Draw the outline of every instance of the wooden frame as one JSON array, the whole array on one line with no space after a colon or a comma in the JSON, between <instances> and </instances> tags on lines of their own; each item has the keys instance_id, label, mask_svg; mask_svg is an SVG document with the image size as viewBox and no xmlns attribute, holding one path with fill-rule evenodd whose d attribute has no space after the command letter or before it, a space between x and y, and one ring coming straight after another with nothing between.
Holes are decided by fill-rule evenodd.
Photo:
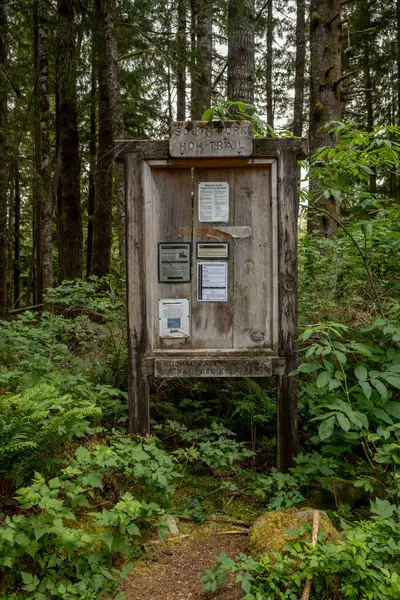
<instances>
[{"instance_id":1,"label":"wooden frame","mask_svg":"<svg viewBox=\"0 0 400 600\"><path fill-rule=\"evenodd\" d=\"M132 432L141 435L149 434L148 377L211 377L274 376L278 377L277 408L277 466L282 471L292 466L297 450L297 377L287 377L297 366L297 221L298 211L297 188L297 160L307 152L306 140L300 139L266 139L254 141L253 156L246 158L170 158L168 141L149 141L117 142L119 157L125 164L127 268L127 301L129 356L129 427ZM186 341L154 347L155 331L151 316L154 311L154 295L149 294L149 282L154 275L148 257L154 250L154 241L146 232L151 226L151 204L154 193L152 178L157 169L162 169L162 177L171 170L171 190L178 186L176 197L180 196L185 188L184 177L179 176L180 169L236 169L240 167L256 167L270 165L272 204L278 208L272 212L272 249L274 280L273 287L275 298L271 308L271 343L266 348L208 348L204 346L189 348ZM188 291L184 289L181 297L186 297Z\"/></svg>"}]
</instances>

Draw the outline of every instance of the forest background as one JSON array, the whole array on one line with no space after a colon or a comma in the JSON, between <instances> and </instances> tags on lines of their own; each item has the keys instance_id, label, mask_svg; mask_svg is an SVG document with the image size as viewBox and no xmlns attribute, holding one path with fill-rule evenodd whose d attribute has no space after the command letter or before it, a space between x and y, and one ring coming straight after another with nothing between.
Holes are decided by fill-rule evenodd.
<instances>
[{"instance_id":1,"label":"forest background","mask_svg":"<svg viewBox=\"0 0 400 600\"><path fill-rule=\"evenodd\" d=\"M212 594L227 574L234 572L247 600L297 598L312 579L316 598L397 600L400 596L400 404L399 252L400 248L400 0L265 0L178 0L174 1L56 0L0 0L0 315L0 594L9 600L124 598L120 583L157 534L165 535L168 515L200 523L217 515L250 521L262 511L283 511L301 505L327 510L340 536L332 539L322 535L314 548L307 525L294 529L277 555L261 558L242 555L234 561L220 557L216 568L203 576L204 587ZM181 381L153 383L151 411L153 436L143 440L127 434L127 353L126 349L124 192L122 166L115 163L115 140L166 138L170 121L207 118L251 118L255 136L308 135L310 154L303 162L299 212L299 456L288 474L274 470L276 445L274 380Z\"/></svg>"}]
</instances>

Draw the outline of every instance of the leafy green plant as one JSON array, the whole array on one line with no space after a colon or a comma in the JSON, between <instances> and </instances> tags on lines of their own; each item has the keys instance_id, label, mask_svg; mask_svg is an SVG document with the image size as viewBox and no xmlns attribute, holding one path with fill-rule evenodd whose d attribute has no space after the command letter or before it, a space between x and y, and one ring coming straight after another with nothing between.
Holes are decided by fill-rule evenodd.
<instances>
[{"instance_id":1,"label":"leafy green plant","mask_svg":"<svg viewBox=\"0 0 400 600\"><path fill-rule=\"evenodd\" d=\"M208 109L203 114L202 119L210 124L214 121L224 121L228 120L243 121L250 121L252 125L253 134L260 138L269 137L293 137L291 132L284 130L277 132L271 127L258 115L256 106L239 101L227 101L219 101L215 106Z\"/></svg>"},{"instance_id":2,"label":"leafy green plant","mask_svg":"<svg viewBox=\"0 0 400 600\"><path fill-rule=\"evenodd\" d=\"M100 408L86 400L77 401L68 394L61 394L58 388L45 384L41 384L18 395L0 396L0 476L13 479L17 484L22 482L32 474L34 470L46 471L54 468L54 459L65 444L75 438L82 438L89 430L90 421L101 414Z\"/></svg>"},{"instance_id":3,"label":"leafy green plant","mask_svg":"<svg viewBox=\"0 0 400 600\"><path fill-rule=\"evenodd\" d=\"M27 600L46 598L80 599L99 598L116 587L120 578L126 575L130 567L124 563L139 551L142 529L157 529L161 536L166 528L163 518L165 510L157 501L165 504L173 490L172 481L180 475L174 470L174 461L168 454L158 448L154 438L138 442L118 434L108 445L98 444L91 450L82 446L78 448L71 463L62 469L60 475L48 480L37 472L31 484L16 491L20 513L6 518L0 525L0 565L10 593L7 597L16 599L21 592Z\"/></svg>"},{"instance_id":4,"label":"leafy green plant","mask_svg":"<svg viewBox=\"0 0 400 600\"><path fill-rule=\"evenodd\" d=\"M210 428L203 428L195 430L189 430L185 426L175 422L169 421L167 424L167 431L172 431L182 442L184 446L173 452L179 462L183 463L185 471L188 464L192 464L198 466L201 464L213 470L217 473L222 473L232 470L235 464L239 463L252 456L253 452L247 449L245 444L232 439L234 434L225 427L214 422Z\"/></svg>"},{"instance_id":5,"label":"leafy green plant","mask_svg":"<svg viewBox=\"0 0 400 600\"><path fill-rule=\"evenodd\" d=\"M240 584L245 594L242 600L287 600L298 600L304 589L306 582L311 580L315 597L320 599L357 600L394 600L400 596L400 567L398 560L400 545L400 528L398 520L398 508L386 501L377 499L371 506L373 516L372 520L359 522L356 527L345 525L342 533L343 539L336 543L324 541L324 536L320 535L316 547L304 539L304 530L301 531L301 538L297 538L296 531L290 532L295 537L279 553L265 554L257 562L251 557L241 554L234 560L228 558L223 554L217 558L217 567L202 575L203 589L214 591L232 573L236 575L236 583Z\"/></svg>"}]
</instances>

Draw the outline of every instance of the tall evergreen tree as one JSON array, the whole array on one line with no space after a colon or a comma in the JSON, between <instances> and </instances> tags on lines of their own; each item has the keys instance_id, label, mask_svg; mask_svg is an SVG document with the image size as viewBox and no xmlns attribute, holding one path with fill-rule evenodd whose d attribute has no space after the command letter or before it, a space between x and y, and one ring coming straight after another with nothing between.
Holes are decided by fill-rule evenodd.
<instances>
[{"instance_id":1,"label":"tall evergreen tree","mask_svg":"<svg viewBox=\"0 0 400 600\"><path fill-rule=\"evenodd\" d=\"M305 0L297 0L296 5L297 9L296 16L296 53L295 76L294 104L293 123L293 132L295 136L301 137L303 129L304 94L305 63L306 47L305 20Z\"/></svg>"},{"instance_id":2,"label":"tall evergreen tree","mask_svg":"<svg viewBox=\"0 0 400 600\"><path fill-rule=\"evenodd\" d=\"M2 158L0 161L0 316L6 312L7 304L7 214L8 182L8 173L6 156L8 152L7 143L7 91L8 85L5 74L7 72L8 50L7 38L8 20L8 4L7 0L0 0L0 155Z\"/></svg>"},{"instance_id":3,"label":"tall evergreen tree","mask_svg":"<svg viewBox=\"0 0 400 600\"><path fill-rule=\"evenodd\" d=\"M75 0L57 0L58 22L57 37L58 41L57 74L58 99L57 108L58 143L57 150L57 195L60 274L59 280L78 278L82 276L83 235L80 190L80 168L76 77L76 47Z\"/></svg>"},{"instance_id":4,"label":"tall evergreen tree","mask_svg":"<svg viewBox=\"0 0 400 600\"><path fill-rule=\"evenodd\" d=\"M186 117L186 62L187 58L186 54L187 46L186 40L187 14L187 0L179 0L178 5L178 23L176 45L176 60L177 82L177 121L183 121Z\"/></svg>"},{"instance_id":5,"label":"tall evergreen tree","mask_svg":"<svg viewBox=\"0 0 400 600\"><path fill-rule=\"evenodd\" d=\"M229 0L228 5L228 57L227 94L228 100L235 101L241 101L252 104L254 100L255 68L255 48L254 25L254 0Z\"/></svg>"},{"instance_id":6,"label":"tall evergreen tree","mask_svg":"<svg viewBox=\"0 0 400 600\"><path fill-rule=\"evenodd\" d=\"M211 105L212 75L212 2L209 0L192 0L192 9L193 13L192 24L195 28L195 34L191 40L195 45L192 51L192 55L194 62L192 69L192 92L191 111L193 119L201 119L203 113Z\"/></svg>"},{"instance_id":7,"label":"tall evergreen tree","mask_svg":"<svg viewBox=\"0 0 400 600\"><path fill-rule=\"evenodd\" d=\"M38 68L38 87L40 122L40 173L41 191L40 195L41 213L40 219L41 223L41 246L40 250L41 256L42 276L39 284L41 293L48 288L53 287L53 260L52 237L52 227L53 205L51 175L50 138L50 115L49 82L48 43L47 13L48 9L45 0L38 0L38 58L37 62Z\"/></svg>"},{"instance_id":8,"label":"tall evergreen tree","mask_svg":"<svg viewBox=\"0 0 400 600\"><path fill-rule=\"evenodd\" d=\"M98 101L99 105L98 152L96 183L96 190L92 268L92 273L98 276L103 276L109 273L111 261L112 233L113 181L114 140L123 138L123 123L119 110L119 89L117 71L117 47L115 27L116 15L116 7L115 0L96 0L96 9L98 24L97 58L98 62Z\"/></svg>"},{"instance_id":9,"label":"tall evergreen tree","mask_svg":"<svg viewBox=\"0 0 400 600\"><path fill-rule=\"evenodd\" d=\"M267 120L268 125L273 128L274 126L274 117L273 94L273 45L274 27L273 4L273 0L269 0L268 5L267 27L266 46L266 78Z\"/></svg>"},{"instance_id":10,"label":"tall evergreen tree","mask_svg":"<svg viewBox=\"0 0 400 600\"><path fill-rule=\"evenodd\" d=\"M309 143L311 152L320 147L332 145L334 141L329 133L323 128L328 122L340 120L341 114L341 10L342 0L311 0L310 7L310 49L311 55ZM322 235L331 236L337 228L337 221L324 214L316 220L312 218L309 222L309 230L319 230ZM337 217L339 209L337 200L333 196L319 200L318 206Z\"/></svg>"}]
</instances>

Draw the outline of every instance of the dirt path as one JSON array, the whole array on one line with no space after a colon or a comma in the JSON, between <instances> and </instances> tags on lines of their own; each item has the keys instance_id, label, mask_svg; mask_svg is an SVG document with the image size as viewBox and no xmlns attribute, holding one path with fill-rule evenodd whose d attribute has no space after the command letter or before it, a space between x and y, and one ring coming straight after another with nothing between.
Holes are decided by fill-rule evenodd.
<instances>
[{"instance_id":1,"label":"dirt path","mask_svg":"<svg viewBox=\"0 0 400 600\"><path fill-rule=\"evenodd\" d=\"M237 586L233 587L233 581L227 581L220 590L213 594L201 591L201 584L200 577L208 569L214 566L216 557L222 552L226 552L229 557L233 558L240 552L245 552L247 547L247 535L216 535L216 531L222 531L221 525L212 524L191 530L190 537L160 545L152 560L142 561L135 566L122 589L130 600L240 600L244 594Z\"/></svg>"}]
</instances>

